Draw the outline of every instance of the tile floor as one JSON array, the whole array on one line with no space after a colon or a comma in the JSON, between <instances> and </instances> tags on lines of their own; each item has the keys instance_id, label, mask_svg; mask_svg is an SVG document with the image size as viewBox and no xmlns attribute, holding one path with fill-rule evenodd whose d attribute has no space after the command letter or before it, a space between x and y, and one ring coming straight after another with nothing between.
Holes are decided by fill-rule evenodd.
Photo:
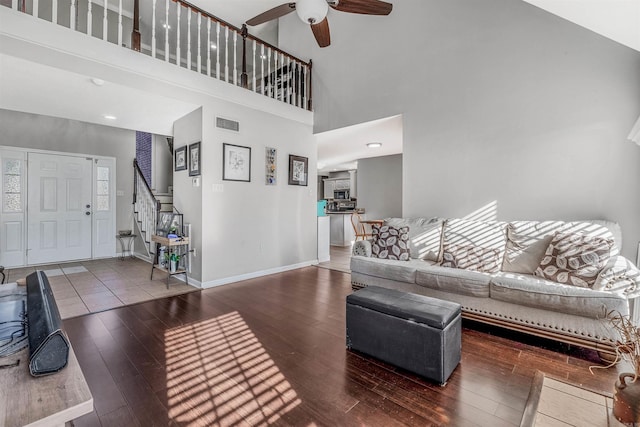
<instances>
[{"instance_id":1,"label":"tile floor","mask_svg":"<svg viewBox=\"0 0 640 427\"><path fill-rule=\"evenodd\" d=\"M344 247L334 246L330 246L330 261L319 263L318 267L350 273L351 246Z\"/></svg>"},{"instance_id":2,"label":"tile floor","mask_svg":"<svg viewBox=\"0 0 640 427\"><path fill-rule=\"evenodd\" d=\"M7 282L13 282L28 275L37 269L46 273L53 291L61 316L64 319L155 299L198 290L172 276L167 290L166 273L156 270L154 274L154 279L150 280L151 267L149 263L135 258L119 259L120 258L94 260L70 263L12 269L8 270Z\"/></svg>"}]
</instances>

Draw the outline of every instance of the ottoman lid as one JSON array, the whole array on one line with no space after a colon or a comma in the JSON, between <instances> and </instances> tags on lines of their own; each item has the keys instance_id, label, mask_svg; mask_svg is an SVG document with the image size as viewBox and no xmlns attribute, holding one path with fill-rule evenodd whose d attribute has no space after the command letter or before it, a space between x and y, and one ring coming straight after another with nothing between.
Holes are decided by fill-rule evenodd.
<instances>
[{"instance_id":1,"label":"ottoman lid","mask_svg":"<svg viewBox=\"0 0 640 427\"><path fill-rule=\"evenodd\" d=\"M347 303L367 308L396 317L417 322L440 329L445 327L461 313L461 308L460 304L421 295L407 293L397 290L372 286L368 286L347 296Z\"/></svg>"}]
</instances>

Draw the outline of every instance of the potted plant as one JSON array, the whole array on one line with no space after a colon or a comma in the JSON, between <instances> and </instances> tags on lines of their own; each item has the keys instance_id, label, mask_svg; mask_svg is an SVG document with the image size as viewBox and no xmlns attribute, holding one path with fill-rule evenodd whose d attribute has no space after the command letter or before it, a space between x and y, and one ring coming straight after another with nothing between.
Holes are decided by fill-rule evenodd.
<instances>
[{"instance_id":1,"label":"potted plant","mask_svg":"<svg viewBox=\"0 0 640 427\"><path fill-rule=\"evenodd\" d=\"M624 372L620 374L615 386L613 410L613 414L621 423L640 423L640 382L638 379L640 376L640 330L632 321L630 316L621 314L615 310L606 313L606 318L609 322L611 327L618 333L619 337L614 346L615 350L615 358L608 366L598 366L595 368L608 368L613 366L622 361L628 362L633 369L633 372Z\"/></svg>"}]
</instances>

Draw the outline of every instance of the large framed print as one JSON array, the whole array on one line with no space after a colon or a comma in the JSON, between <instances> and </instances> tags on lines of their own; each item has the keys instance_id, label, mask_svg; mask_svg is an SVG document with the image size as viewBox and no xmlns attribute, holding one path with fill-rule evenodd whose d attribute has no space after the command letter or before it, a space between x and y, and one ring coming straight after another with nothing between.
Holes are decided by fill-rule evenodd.
<instances>
[{"instance_id":1,"label":"large framed print","mask_svg":"<svg viewBox=\"0 0 640 427\"><path fill-rule=\"evenodd\" d=\"M250 182L251 180L251 148L247 147L224 143L223 144L223 180Z\"/></svg>"},{"instance_id":2,"label":"large framed print","mask_svg":"<svg viewBox=\"0 0 640 427\"><path fill-rule=\"evenodd\" d=\"M289 177L288 184L293 185L308 186L308 158L300 156L294 155L289 155Z\"/></svg>"},{"instance_id":3,"label":"large framed print","mask_svg":"<svg viewBox=\"0 0 640 427\"><path fill-rule=\"evenodd\" d=\"M201 159L200 142L195 142L197 143L190 144L188 149L189 153L189 176L197 176L201 174Z\"/></svg>"},{"instance_id":4,"label":"large framed print","mask_svg":"<svg viewBox=\"0 0 640 427\"><path fill-rule=\"evenodd\" d=\"M187 146L186 145L179 148L174 151L174 156L175 162L174 167L174 171L179 171L188 169L187 168L187 159L186 154L187 150Z\"/></svg>"}]
</instances>

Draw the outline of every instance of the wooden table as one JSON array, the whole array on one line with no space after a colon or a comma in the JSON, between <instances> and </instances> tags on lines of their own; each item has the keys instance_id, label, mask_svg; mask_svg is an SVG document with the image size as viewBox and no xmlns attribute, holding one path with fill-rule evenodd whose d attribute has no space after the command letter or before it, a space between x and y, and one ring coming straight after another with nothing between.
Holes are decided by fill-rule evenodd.
<instances>
[{"instance_id":1,"label":"wooden table","mask_svg":"<svg viewBox=\"0 0 640 427\"><path fill-rule=\"evenodd\" d=\"M598 393L544 376L542 372L538 371L534 379L520 427L549 427L561 425L604 427L624 427L612 414L613 403L612 396Z\"/></svg>"},{"instance_id":2,"label":"wooden table","mask_svg":"<svg viewBox=\"0 0 640 427\"><path fill-rule=\"evenodd\" d=\"M361 220L360 222L363 224L374 225L378 225L380 226L384 224L384 220L376 219L372 219L368 220Z\"/></svg>"},{"instance_id":3,"label":"wooden table","mask_svg":"<svg viewBox=\"0 0 640 427\"><path fill-rule=\"evenodd\" d=\"M28 347L14 354L0 359L0 365L9 365L19 360L19 365L14 367L0 369L0 426L12 427L23 426L33 427L48 426L64 426L66 422L73 420L93 410L93 399L90 391L72 348L70 348L67 367L57 373L41 377L34 377L30 375L28 367Z\"/></svg>"}]
</instances>

